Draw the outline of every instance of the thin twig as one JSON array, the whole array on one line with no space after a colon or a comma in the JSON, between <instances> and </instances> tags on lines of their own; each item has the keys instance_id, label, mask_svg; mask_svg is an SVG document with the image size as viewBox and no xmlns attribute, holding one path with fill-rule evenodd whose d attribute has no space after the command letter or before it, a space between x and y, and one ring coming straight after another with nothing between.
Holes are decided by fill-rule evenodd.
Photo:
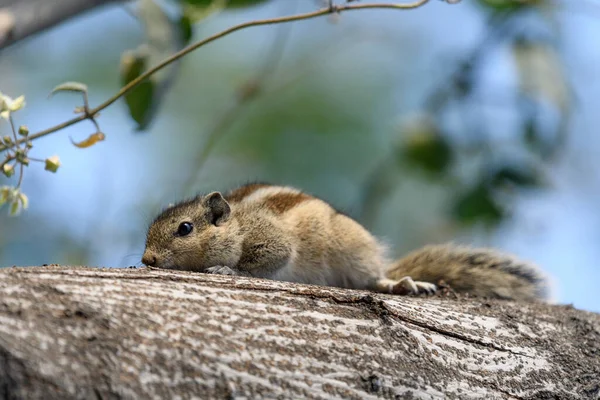
<instances>
[{"instance_id":1,"label":"thin twig","mask_svg":"<svg viewBox=\"0 0 600 400\"><path fill-rule=\"evenodd\" d=\"M124 86L113 96L103 103L96 107L90 110L90 114L94 115L111 105L153 74L191 52L207 44L237 31L252 27L277 24L311 19L330 14L338 14L346 11L372 9L394 9L399 10L414 9L422 6L429 2L429 0L418 0L412 3L400 4L372 3L370 4L348 4L334 5L311 12L289 16L259 20L243 23L229 28L207 38L190 45L164 60ZM26 139L32 141L75 124L89 118L89 115L81 115L70 120L55 126L31 135ZM21 139L15 144L0 146L0 151L13 147L25 141L25 139Z\"/></svg>"},{"instance_id":2,"label":"thin twig","mask_svg":"<svg viewBox=\"0 0 600 400\"><path fill-rule=\"evenodd\" d=\"M23 163L19 163L20 167L18 183L17 183L16 187L18 190L21 186L23 180L24 172L24 165Z\"/></svg>"},{"instance_id":3,"label":"thin twig","mask_svg":"<svg viewBox=\"0 0 600 400\"><path fill-rule=\"evenodd\" d=\"M15 143L18 142L17 133L12 115L9 115L9 121L13 135ZM19 169L19 177L18 182L16 188L20 188L23 179L24 171L24 167L23 163L19 161L20 168ZM16 156L15 154L15 158L16 160Z\"/></svg>"},{"instance_id":4,"label":"thin twig","mask_svg":"<svg viewBox=\"0 0 600 400\"><path fill-rule=\"evenodd\" d=\"M18 139L17 135L16 130L13 119L11 115L9 115L9 121L11 128L15 144L17 141L18 143Z\"/></svg>"}]
</instances>

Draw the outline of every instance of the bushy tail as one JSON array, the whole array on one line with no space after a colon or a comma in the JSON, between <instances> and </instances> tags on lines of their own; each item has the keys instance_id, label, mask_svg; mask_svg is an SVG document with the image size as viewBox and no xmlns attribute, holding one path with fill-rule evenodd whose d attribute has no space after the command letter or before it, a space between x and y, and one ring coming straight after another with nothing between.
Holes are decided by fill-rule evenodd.
<instances>
[{"instance_id":1,"label":"bushy tail","mask_svg":"<svg viewBox=\"0 0 600 400\"><path fill-rule=\"evenodd\" d=\"M550 301L550 288L548 278L535 266L508 254L485 248L473 248L448 244L427 246L412 252L391 264L386 274L388 279L397 280L409 275L413 280L429 282L437 284L442 280L457 292L469 293L479 297L483 297L527 301L539 300Z\"/></svg>"}]
</instances>

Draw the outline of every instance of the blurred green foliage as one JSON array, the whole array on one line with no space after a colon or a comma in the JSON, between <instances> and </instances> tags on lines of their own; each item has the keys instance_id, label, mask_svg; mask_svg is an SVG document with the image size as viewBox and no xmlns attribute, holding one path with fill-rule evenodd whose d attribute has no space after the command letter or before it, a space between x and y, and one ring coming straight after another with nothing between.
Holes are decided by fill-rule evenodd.
<instances>
[{"instance_id":1,"label":"blurred green foliage","mask_svg":"<svg viewBox=\"0 0 600 400\"><path fill-rule=\"evenodd\" d=\"M469 224L478 222L482 222L486 224L497 224L504 216L505 212L502 207L497 204L491 189L485 182L481 182L473 188L469 188L459 195L452 210L453 216L462 222Z\"/></svg>"},{"instance_id":2,"label":"blurred green foliage","mask_svg":"<svg viewBox=\"0 0 600 400\"><path fill-rule=\"evenodd\" d=\"M225 155L237 160L259 160L272 177L305 186L315 181L336 179L341 169L353 171L349 176L360 181L360 204L355 204L356 214L364 215L366 210L380 211L382 198L389 198L408 176L431 185L443 187L448 193L447 217L462 226L477 224L494 226L510 215L513 198L522 190L543 189L545 167L551 164L560 150L570 112L570 97L559 54L552 41L538 34L539 27L548 25L548 0L479 0L476 9L487 20L485 35L478 46L440 70L441 79L415 111L398 110L400 123L381 121L370 115L382 103L389 103L388 88L378 86L377 93L365 92L360 84L368 79L365 74L340 88L339 80L314 75L315 68L302 65L311 54L276 69L284 49L292 45L285 41L272 45L264 58L273 67L262 74L233 66L206 71L198 61L188 79L200 76L206 81L200 89L189 81L179 88L177 108L188 112L170 111L177 118L183 115L191 121L172 148L164 146L165 159L174 160L174 153L184 148L192 153ZM120 85L125 85L191 42L209 21L206 17L234 8L239 12L267 4L270 0L179 0L174 14L154 0L138 0L136 14L145 31L137 48L122 51L120 66ZM187 61L186 57L140 83L124 96L124 105L139 131L149 130L163 114L162 104ZM481 72L498 49L508 49L516 67L518 85L504 93L487 90ZM499 141L492 133L495 123L480 112L480 104L510 98L506 106L517 114L522 129L509 132ZM204 176L206 157L193 157L197 165L190 165L189 159L169 161L172 168L191 172L193 177ZM560 117L550 131L538 121L548 103ZM101 68L87 70L88 85L102 86L104 82L98 78ZM312 52L317 59L335 58L333 49ZM228 88L213 86L211 74L232 74L214 81L227 82ZM295 183L289 181L290 169L298 170ZM274 40L282 34L274 27L270 27ZM452 119L478 122L457 124ZM335 188L331 188L330 199L336 200ZM236 64L236 55L230 55L229 63ZM348 197L340 193L340 202ZM534 23L524 23L524 16Z\"/></svg>"},{"instance_id":3,"label":"blurred green foliage","mask_svg":"<svg viewBox=\"0 0 600 400\"><path fill-rule=\"evenodd\" d=\"M514 12L522 10L529 7L539 6L548 2L545 0L478 0L481 5L485 8L494 11L505 11Z\"/></svg>"},{"instance_id":4,"label":"blurred green foliage","mask_svg":"<svg viewBox=\"0 0 600 400\"><path fill-rule=\"evenodd\" d=\"M154 93L154 84L151 80L147 79L143 81L124 96L125 101L131 117L138 125L138 129L146 129L147 123L151 118L150 114ZM147 68L146 66L147 62L145 57L134 52L130 52L123 55L121 62L121 83L124 86L140 76Z\"/></svg>"},{"instance_id":5,"label":"blurred green foliage","mask_svg":"<svg viewBox=\"0 0 600 400\"><path fill-rule=\"evenodd\" d=\"M222 3L223 8L240 8L253 6L258 4L266 2L270 0L179 0L183 3L199 7L209 7L212 5L217 4L221 5Z\"/></svg>"}]
</instances>

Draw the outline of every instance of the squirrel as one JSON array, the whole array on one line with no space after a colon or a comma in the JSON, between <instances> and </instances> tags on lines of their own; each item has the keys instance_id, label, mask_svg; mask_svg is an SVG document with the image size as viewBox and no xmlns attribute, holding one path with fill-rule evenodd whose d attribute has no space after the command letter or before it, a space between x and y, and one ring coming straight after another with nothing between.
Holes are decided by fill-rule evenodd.
<instances>
[{"instance_id":1,"label":"squirrel","mask_svg":"<svg viewBox=\"0 0 600 400\"><path fill-rule=\"evenodd\" d=\"M483 297L524 301L548 300L548 281L536 266L491 249L462 247L453 245L430 245L415 251L391 263L386 256L386 247L354 219L338 211L325 201L292 187L253 183L239 187L224 194L216 192L198 196L167 208L153 221L148 230L142 263L150 267L195 271L216 274L249 276L283 281L366 290L395 294L434 294L438 288L435 284L444 281L452 290Z\"/></svg>"}]
</instances>

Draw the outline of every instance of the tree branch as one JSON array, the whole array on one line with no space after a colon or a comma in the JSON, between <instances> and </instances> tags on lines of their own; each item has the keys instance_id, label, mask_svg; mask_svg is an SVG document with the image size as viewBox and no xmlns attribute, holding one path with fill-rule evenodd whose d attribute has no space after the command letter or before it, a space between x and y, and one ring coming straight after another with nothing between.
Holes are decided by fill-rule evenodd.
<instances>
[{"instance_id":1,"label":"tree branch","mask_svg":"<svg viewBox=\"0 0 600 400\"><path fill-rule=\"evenodd\" d=\"M158 71L195 50L203 46L237 31L252 27L277 24L303 20L307 20L331 14L336 14L348 11L356 10L375 9L394 9L399 10L414 9L422 6L429 2L429 0L418 0L411 3L366 3L360 4L348 3L337 5L333 4L315 11L306 13L282 17L252 21L240 24L224 30L205 39L192 44L181 50L150 69L123 87L113 96L103 103L89 111L91 115L95 115L115 102L145 80ZM82 121L89 118L84 114L55 126L31 135L26 139L20 139L18 142L11 145L0 145L0 151L11 148L28 140L32 141Z\"/></svg>"},{"instance_id":2,"label":"tree branch","mask_svg":"<svg viewBox=\"0 0 600 400\"><path fill-rule=\"evenodd\" d=\"M29 36L37 33L54 26L74 16L103 5L125 0L21 0L17 1L13 0L4 0L0 2L0 50Z\"/></svg>"},{"instance_id":3,"label":"tree branch","mask_svg":"<svg viewBox=\"0 0 600 400\"><path fill-rule=\"evenodd\" d=\"M396 398L525 399L560 398L596 399L600 390L600 315L563 306L458 298L395 296L242 277L230 277L164 270L63 267L1 268L0 273L0 397L8 399L143 398L299 398L392 399Z\"/></svg>"}]
</instances>

